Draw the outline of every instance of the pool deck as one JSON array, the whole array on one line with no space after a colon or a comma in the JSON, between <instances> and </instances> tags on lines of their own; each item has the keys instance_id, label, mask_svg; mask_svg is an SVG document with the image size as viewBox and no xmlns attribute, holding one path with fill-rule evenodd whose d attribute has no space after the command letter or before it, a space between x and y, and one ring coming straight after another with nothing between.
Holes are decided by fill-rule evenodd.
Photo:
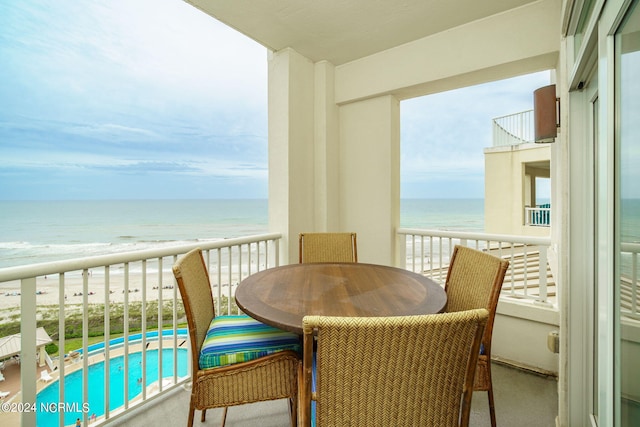
<instances>
[{"instance_id":1,"label":"pool deck","mask_svg":"<svg viewBox=\"0 0 640 427\"><path fill-rule=\"evenodd\" d=\"M21 402L21 366L17 359L12 359L5 362L5 366L2 372L4 376L5 380L0 383L0 391L10 393L4 400L4 402L14 403ZM20 414L16 412L10 412L8 413L0 412L0 424L8 426L16 426L20 425ZM57 371L51 372L47 365L37 368L36 374L38 379L36 389L38 392L49 384L39 380L42 371L48 370L51 376L54 380L58 379L59 375Z\"/></svg>"},{"instance_id":2,"label":"pool deck","mask_svg":"<svg viewBox=\"0 0 640 427\"><path fill-rule=\"evenodd\" d=\"M17 359L11 359L6 361L2 373L4 376L5 380L0 382L0 391L11 393L2 401L7 402L21 402L21 397L20 393L21 387L20 368L20 364ZM15 426L20 425L20 413L8 413L0 412L0 424L8 426ZM41 372L49 369L46 365L43 367L37 367L36 378L40 378ZM37 391L40 391L46 384L39 380L37 381ZM57 374L50 374L55 379L59 378Z\"/></svg>"},{"instance_id":3,"label":"pool deck","mask_svg":"<svg viewBox=\"0 0 640 427\"><path fill-rule=\"evenodd\" d=\"M22 402L20 390L21 390L21 366L17 359L12 359L5 362L4 370L2 370L5 380L0 382L0 391L11 393L2 402L15 403ZM39 392L51 383L59 378L59 370L51 371L47 365L42 367L38 366L36 371L37 381L36 392ZM0 412L0 425L7 426L20 426L20 414L16 412ZM83 368L82 357L78 356L77 358L65 358L65 373L66 375ZM90 365L104 361L104 352L98 352L89 356L88 364ZM135 353L142 351L142 343L129 344L129 353ZM124 347L114 349L109 351L110 359L124 354ZM49 382L40 381L41 372L47 370L54 381ZM174 342L172 338L163 340L163 349L168 349L173 348ZM155 383L147 387L147 396L158 392L157 384ZM158 349L158 341L149 341L147 344L147 350L154 350ZM178 347L181 348L182 339L178 339ZM163 381L163 387L169 385ZM102 417L97 417L98 422ZM182 347L186 347L185 343Z\"/></svg>"}]
</instances>

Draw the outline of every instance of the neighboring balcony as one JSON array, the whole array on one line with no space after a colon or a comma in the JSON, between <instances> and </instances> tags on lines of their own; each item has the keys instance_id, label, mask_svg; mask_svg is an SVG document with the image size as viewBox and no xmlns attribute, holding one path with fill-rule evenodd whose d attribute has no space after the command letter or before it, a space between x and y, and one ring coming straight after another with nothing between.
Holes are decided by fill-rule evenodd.
<instances>
[{"instance_id":1,"label":"neighboring balcony","mask_svg":"<svg viewBox=\"0 0 640 427\"><path fill-rule=\"evenodd\" d=\"M527 110L522 112L506 115L492 119L493 139L493 147L516 145L530 143L534 142L534 110Z\"/></svg>"},{"instance_id":2,"label":"neighboring balcony","mask_svg":"<svg viewBox=\"0 0 640 427\"><path fill-rule=\"evenodd\" d=\"M485 163L485 209L484 228L487 232L514 235L549 236L551 220L551 206L549 202L553 178L551 164L551 144L534 144L533 111L529 110L493 119L493 145L484 149Z\"/></svg>"},{"instance_id":3,"label":"neighboring balcony","mask_svg":"<svg viewBox=\"0 0 640 427\"><path fill-rule=\"evenodd\" d=\"M20 320L19 352L5 362L0 390L10 392L3 402L12 403L66 402L64 410L80 409L69 417L57 408L46 414L38 413L38 425L70 425L79 417L83 425L129 424L164 424L179 425L185 421L191 369L182 303L170 268L177 258L196 246L204 250L218 313L235 313L234 295L236 285L250 274L279 265L280 233L204 242L192 245L0 269L0 295L15 302L15 312ZM399 241L404 241L398 259L406 259L406 268L429 276L443 285L450 254L454 244L462 244L489 251L510 260L511 267L505 280L494 331L494 352L499 363L527 368L523 371L497 365L495 385L499 419L519 420L529 408L539 408L553 419L557 413L556 373L557 357L546 348L547 329L557 329L556 286L547 263L548 239L425 230L400 229L398 233ZM0 425L36 426L36 414L32 412L0 413ZM287 409L274 402L263 407L267 412L260 416L260 425L288 425L279 421ZM46 354L46 346L38 340L38 327L44 326L48 335L57 340L59 355ZM484 420L486 394L476 393L474 416ZM250 417L237 425L255 425L249 409L230 413L229 426L234 416ZM65 347L65 334L79 335L79 344L74 348ZM529 395L509 391L528 387L541 378L540 389L532 389ZM206 425L216 425L220 422L215 411L210 411ZM3 323L12 320L12 315L5 312ZM84 412L80 402L92 402ZM43 370L52 378L43 380ZM527 357L518 357L519 351L524 351ZM522 348L522 344L530 345L533 349ZM522 339L529 334L536 339Z\"/></svg>"},{"instance_id":4,"label":"neighboring balcony","mask_svg":"<svg viewBox=\"0 0 640 427\"><path fill-rule=\"evenodd\" d=\"M544 204L534 207L525 207L525 225L529 226L546 227L550 227L551 209L550 204Z\"/></svg>"}]
</instances>

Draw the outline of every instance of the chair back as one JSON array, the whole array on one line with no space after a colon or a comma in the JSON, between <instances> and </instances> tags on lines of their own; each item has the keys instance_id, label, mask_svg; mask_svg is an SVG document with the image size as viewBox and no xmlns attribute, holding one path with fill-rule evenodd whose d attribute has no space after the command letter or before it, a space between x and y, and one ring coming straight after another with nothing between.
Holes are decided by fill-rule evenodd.
<instances>
[{"instance_id":1,"label":"chair back","mask_svg":"<svg viewBox=\"0 0 640 427\"><path fill-rule=\"evenodd\" d=\"M493 323L496 309L504 278L509 262L503 259L475 249L460 245L456 245L453 251L445 285L445 291L447 295L447 301L446 312L454 312L480 308L484 308L489 311L489 317L485 330L483 341L484 351L490 350Z\"/></svg>"},{"instance_id":2,"label":"chair back","mask_svg":"<svg viewBox=\"0 0 640 427\"><path fill-rule=\"evenodd\" d=\"M301 233L299 236L299 263L340 262L357 262L357 252L356 233Z\"/></svg>"},{"instance_id":3,"label":"chair back","mask_svg":"<svg viewBox=\"0 0 640 427\"><path fill-rule=\"evenodd\" d=\"M197 372L199 365L199 354L211 321L215 315L213 299L208 272L200 249L194 249L179 259L173 266L173 270L183 302L187 319L190 338L193 362L193 371Z\"/></svg>"},{"instance_id":4,"label":"chair back","mask_svg":"<svg viewBox=\"0 0 640 427\"><path fill-rule=\"evenodd\" d=\"M485 309L454 313L413 316L381 317L340 317L306 316L303 321L304 345L301 397L301 419L303 427L310 425L311 383L314 332L317 334L316 399L316 426L360 425L365 426L466 426L469 419L473 380L483 329L489 313Z\"/></svg>"}]
</instances>

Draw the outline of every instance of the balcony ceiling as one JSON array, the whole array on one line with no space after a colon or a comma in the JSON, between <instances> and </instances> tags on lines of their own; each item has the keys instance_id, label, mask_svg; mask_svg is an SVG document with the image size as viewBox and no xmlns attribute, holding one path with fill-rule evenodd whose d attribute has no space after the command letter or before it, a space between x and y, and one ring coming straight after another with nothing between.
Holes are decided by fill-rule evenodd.
<instances>
[{"instance_id":1,"label":"balcony ceiling","mask_svg":"<svg viewBox=\"0 0 640 427\"><path fill-rule=\"evenodd\" d=\"M313 61L327 60L336 66L384 50L533 2L527 0L342 0L184 0L270 49L276 51L289 47Z\"/></svg>"}]
</instances>

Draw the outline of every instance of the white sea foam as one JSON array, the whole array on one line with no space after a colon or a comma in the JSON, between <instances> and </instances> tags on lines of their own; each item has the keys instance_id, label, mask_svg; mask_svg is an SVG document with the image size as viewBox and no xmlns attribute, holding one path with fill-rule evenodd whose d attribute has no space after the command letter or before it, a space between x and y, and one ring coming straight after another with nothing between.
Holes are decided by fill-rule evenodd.
<instances>
[{"instance_id":1,"label":"white sea foam","mask_svg":"<svg viewBox=\"0 0 640 427\"><path fill-rule=\"evenodd\" d=\"M19 265L130 251L263 233L268 231L267 200L158 200L152 201L82 201L0 202L0 268ZM402 201L401 208L402 227L407 227L478 231L483 229L483 200L423 200L411 199Z\"/></svg>"}]
</instances>

